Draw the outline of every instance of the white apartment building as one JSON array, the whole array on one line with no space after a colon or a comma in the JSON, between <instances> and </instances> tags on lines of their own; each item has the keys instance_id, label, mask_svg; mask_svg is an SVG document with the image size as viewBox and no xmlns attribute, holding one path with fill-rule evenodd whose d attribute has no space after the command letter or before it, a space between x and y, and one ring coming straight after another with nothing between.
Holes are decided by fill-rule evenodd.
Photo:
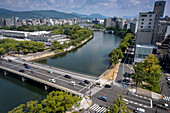
<instances>
[{"instance_id":1,"label":"white apartment building","mask_svg":"<svg viewBox=\"0 0 170 113\"><path fill-rule=\"evenodd\" d=\"M150 45L155 42L155 38L154 35L155 37L154 33L155 25L156 13L150 12L143 12L139 14L138 31L137 29L138 34L137 32L137 38L136 43L139 44L146 44Z\"/></svg>"}]
</instances>

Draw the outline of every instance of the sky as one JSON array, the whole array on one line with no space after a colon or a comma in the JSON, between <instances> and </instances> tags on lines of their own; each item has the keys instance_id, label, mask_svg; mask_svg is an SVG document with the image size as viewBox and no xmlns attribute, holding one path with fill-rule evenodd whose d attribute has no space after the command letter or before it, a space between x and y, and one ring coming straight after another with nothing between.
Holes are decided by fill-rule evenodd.
<instances>
[{"instance_id":1,"label":"sky","mask_svg":"<svg viewBox=\"0 0 170 113\"><path fill-rule=\"evenodd\" d=\"M135 16L139 14L139 12L152 11L153 11L154 3L154 2L158 0L0 0L0 8L3 8L18 11L38 10L54 10L62 12L66 12L68 13L75 12L81 14L90 14L97 13L101 14L105 16L109 16L111 17L116 16L120 17L127 16ZM170 17L170 0L165 0L166 2L165 11L164 15L169 15Z\"/></svg>"}]
</instances>

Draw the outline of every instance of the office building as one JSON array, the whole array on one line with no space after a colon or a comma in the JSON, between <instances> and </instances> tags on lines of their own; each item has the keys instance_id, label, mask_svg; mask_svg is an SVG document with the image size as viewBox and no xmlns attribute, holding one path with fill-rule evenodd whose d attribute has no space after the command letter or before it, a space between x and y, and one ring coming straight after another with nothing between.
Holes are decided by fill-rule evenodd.
<instances>
[{"instance_id":1,"label":"office building","mask_svg":"<svg viewBox=\"0 0 170 113\"><path fill-rule=\"evenodd\" d=\"M2 18L0 18L0 27L3 27L4 25L4 19Z\"/></svg>"},{"instance_id":2,"label":"office building","mask_svg":"<svg viewBox=\"0 0 170 113\"><path fill-rule=\"evenodd\" d=\"M111 19L110 18L108 19L104 19L104 27L108 27L111 26Z\"/></svg>"},{"instance_id":3,"label":"office building","mask_svg":"<svg viewBox=\"0 0 170 113\"><path fill-rule=\"evenodd\" d=\"M4 21L4 25L10 27L12 25L11 20L10 18L5 18Z\"/></svg>"},{"instance_id":4,"label":"office building","mask_svg":"<svg viewBox=\"0 0 170 113\"><path fill-rule=\"evenodd\" d=\"M166 1L156 1L154 7L154 11L152 12L156 13L161 17L163 17L164 13L164 9L165 7Z\"/></svg>"},{"instance_id":5,"label":"office building","mask_svg":"<svg viewBox=\"0 0 170 113\"><path fill-rule=\"evenodd\" d=\"M152 12L142 12L144 13L140 13L139 16L138 28L137 33L137 38L136 43L139 44L145 44L150 45L155 44L155 36L154 38L155 34L154 36L155 31L154 33L155 28L155 24L156 14Z\"/></svg>"},{"instance_id":6,"label":"office building","mask_svg":"<svg viewBox=\"0 0 170 113\"><path fill-rule=\"evenodd\" d=\"M136 22L130 22L130 31L133 33L131 34L135 34L136 24Z\"/></svg>"}]
</instances>

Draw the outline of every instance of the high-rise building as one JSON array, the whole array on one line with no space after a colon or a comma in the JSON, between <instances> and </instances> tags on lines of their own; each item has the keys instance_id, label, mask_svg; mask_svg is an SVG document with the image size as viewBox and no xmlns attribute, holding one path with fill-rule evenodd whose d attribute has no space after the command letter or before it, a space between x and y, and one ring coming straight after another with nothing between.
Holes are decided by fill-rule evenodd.
<instances>
[{"instance_id":1,"label":"high-rise building","mask_svg":"<svg viewBox=\"0 0 170 113\"><path fill-rule=\"evenodd\" d=\"M4 19L2 18L0 18L0 27L4 26Z\"/></svg>"},{"instance_id":2,"label":"high-rise building","mask_svg":"<svg viewBox=\"0 0 170 113\"><path fill-rule=\"evenodd\" d=\"M104 19L104 27L108 27L111 26L111 19L110 18L108 19Z\"/></svg>"},{"instance_id":3,"label":"high-rise building","mask_svg":"<svg viewBox=\"0 0 170 113\"><path fill-rule=\"evenodd\" d=\"M136 43L139 44L146 44L151 45L155 43L155 39L154 34L155 24L156 14L152 12L142 12L144 13L140 13L139 16L138 28L137 33L137 38Z\"/></svg>"},{"instance_id":4,"label":"high-rise building","mask_svg":"<svg viewBox=\"0 0 170 113\"><path fill-rule=\"evenodd\" d=\"M9 18L5 18L4 21L4 25L10 27L12 24L11 19Z\"/></svg>"},{"instance_id":5,"label":"high-rise building","mask_svg":"<svg viewBox=\"0 0 170 113\"><path fill-rule=\"evenodd\" d=\"M136 23L137 22L131 22L130 25L130 29L133 35L134 33L135 35Z\"/></svg>"},{"instance_id":6,"label":"high-rise building","mask_svg":"<svg viewBox=\"0 0 170 113\"><path fill-rule=\"evenodd\" d=\"M164 9L165 7L166 1L156 1L154 7L154 13L158 13L160 17L163 17L164 13Z\"/></svg>"}]
</instances>

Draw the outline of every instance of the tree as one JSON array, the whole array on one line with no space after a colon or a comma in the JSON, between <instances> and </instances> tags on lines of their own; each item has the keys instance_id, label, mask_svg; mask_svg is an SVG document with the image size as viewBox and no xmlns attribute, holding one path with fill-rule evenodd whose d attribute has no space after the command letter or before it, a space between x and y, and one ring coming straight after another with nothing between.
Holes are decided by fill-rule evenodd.
<instances>
[{"instance_id":1,"label":"tree","mask_svg":"<svg viewBox=\"0 0 170 113\"><path fill-rule=\"evenodd\" d=\"M53 91L49 93L46 98L39 103L37 100L33 101L28 101L26 105L22 104L19 106L8 112L11 113L64 113L64 112L69 110L72 109L73 105L76 107L79 107L81 98L80 98L77 96L73 96L73 95L68 93L68 92L57 91Z\"/></svg>"},{"instance_id":2,"label":"tree","mask_svg":"<svg viewBox=\"0 0 170 113\"><path fill-rule=\"evenodd\" d=\"M22 110L24 110L25 104L22 104L12 110L7 113L26 113Z\"/></svg>"},{"instance_id":3,"label":"tree","mask_svg":"<svg viewBox=\"0 0 170 113\"><path fill-rule=\"evenodd\" d=\"M150 55L149 56L145 58L144 63L145 66L144 70L147 74L148 76L146 81L149 83L150 87L152 87L158 83L158 81L162 74L161 75L162 72L160 64L159 66L159 61L157 57L155 56L157 55L152 54Z\"/></svg>"},{"instance_id":4,"label":"tree","mask_svg":"<svg viewBox=\"0 0 170 113\"><path fill-rule=\"evenodd\" d=\"M134 66L135 73L132 74L133 81L135 82L137 86L143 86L142 82L148 83L147 84L148 89L150 89L150 90L157 85L158 85L158 81L161 76L162 71L161 70L161 66L159 65L159 61L157 57L153 54L149 55L149 56L145 58L144 62L137 63L136 66Z\"/></svg>"},{"instance_id":5,"label":"tree","mask_svg":"<svg viewBox=\"0 0 170 113\"><path fill-rule=\"evenodd\" d=\"M126 101L124 101L124 97L123 94L122 96L120 92L117 96L119 97L114 101L113 106L111 106L109 107L109 111L105 112L108 113L131 113L131 112L126 106Z\"/></svg>"},{"instance_id":6,"label":"tree","mask_svg":"<svg viewBox=\"0 0 170 113\"><path fill-rule=\"evenodd\" d=\"M146 72L144 70L144 65L141 61L140 63L137 63L134 67L135 74L134 72L132 75L133 80L136 84L136 86L141 86L143 81L145 81L146 77L147 79Z\"/></svg>"}]
</instances>

